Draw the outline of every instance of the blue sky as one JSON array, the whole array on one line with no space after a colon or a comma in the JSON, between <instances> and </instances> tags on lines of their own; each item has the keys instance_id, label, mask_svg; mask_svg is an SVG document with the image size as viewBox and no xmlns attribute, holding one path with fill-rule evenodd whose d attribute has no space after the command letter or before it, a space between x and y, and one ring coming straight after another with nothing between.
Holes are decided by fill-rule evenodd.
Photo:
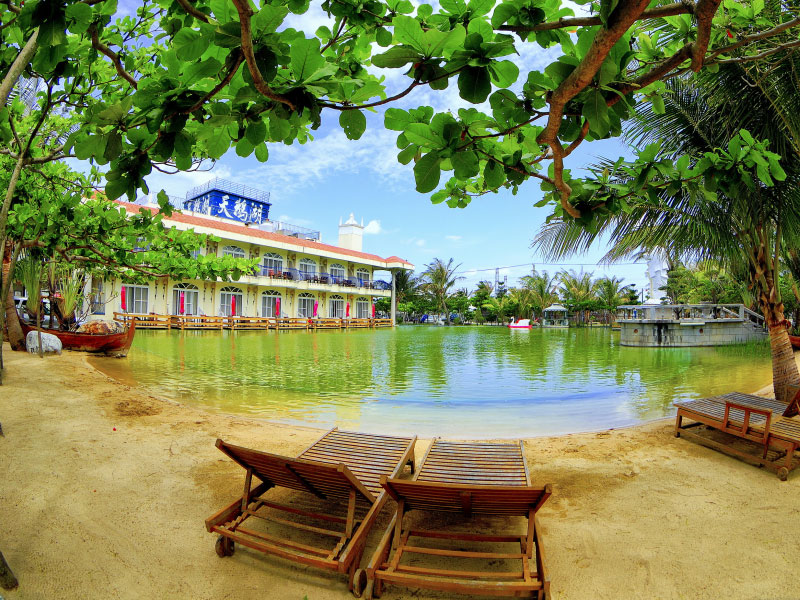
<instances>
[{"instance_id":1,"label":"blue sky","mask_svg":"<svg viewBox=\"0 0 800 600\"><path fill-rule=\"evenodd\" d=\"M544 258L530 248L531 241L551 210L532 206L543 196L536 181L528 182L516 196L506 191L477 198L465 210L430 203L429 196L415 192L412 168L397 163L392 135L373 125L359 142L348 141L334 128L322 130L315 141L304 145L270 147L270 160L262 165L252 157L243 160L230 150L210 172L152 176L147 179L152 192L162 188L172 195L183 197L189 188L216 176L244 183L271 192L271 218L319 230L324 242L337 243L339 218L347 219L351 212L367 226L363 250L384 256L397 255L415 264L419 272L434 258L453 259L462 266L464 280L458 285L473 288L480 279L494 279L494 268L515 265L526 265L501 271L513 285L535 265L538 270L557 271L561 266L543 264ZM582 266L565 267L623 277L626 283L636 283L640 290L645 280L644 265L597 266L606 248L600 245L588 253L565 259L564 263L586 263ZM590 162L602 153L616 157L624 150L617 142L603 142L584 146L569 158L573 168ZM469 272L477 269L491 269L487 271Z\"/></svg>"},{"instance_id":2,"label":"blue sky","mask_svg":"<svg viewBox=\"0 0 800 600\"><path fill-rule=\"evenodd\" d=\"M348 141L338 126L338 112L325 110L321 129L314 132L315 140L304 145L269 144L270 161L260 164L254 157L240 158L232 149L208 172L186 173L169 176L157 173L147 178L151 191L166 190L169 194L183 197L188 189L215 176L236 181L271 192L271 217L321 231L323 241L337 243L339 218L346 219L351 212L367 226L363 250L384 256L397 255L415 264L419 273L433 258L454 259L465 278L459 285L472 288L482 279L494 280L494 268L526 265L500 271L511 287L535 265L538 270L559 271L561 266L543 264L543 257L529 248L532 240L551 210L532 206L543 196L536 181L528 182L515 197L509 191L477 198L465 209L451 209L444 204L432 205L428 196L415 192L412 165L404 166L396 161L396 132L384 130L382 110L368 115L368 129L359 141ZM586 264L565 267L617 276L641 289L646 281L644 264L601 267L596 264L606 249L601 245L587 253L569 258L563 262ZM435 92L419 87L394 107L407 108L430 104L439 112L471 106L459 98L454 80L446 91ZM613 157L628 154L619 140L583 144L568 160L573 171L601 156ZM554 49L544 50L533 44L518 45L521 55L512 58L520 67L522 82L528 69L542 69L557 56ZM321 25L331 23L318 4L313 2L308 14L293 17L288 25L311 33ZM375 69L385 76L389 94L404 89L408 82L401 70Z\"/></svg>"}]
</instances>

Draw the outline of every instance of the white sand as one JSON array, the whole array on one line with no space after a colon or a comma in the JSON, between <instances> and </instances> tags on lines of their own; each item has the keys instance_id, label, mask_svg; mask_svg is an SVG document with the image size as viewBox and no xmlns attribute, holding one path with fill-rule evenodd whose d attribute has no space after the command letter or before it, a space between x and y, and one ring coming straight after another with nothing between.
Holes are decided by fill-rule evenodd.
<instances>
[{"instance_id":1,"label":"white sand","mask_svg":"<svg viewBox=\"0 0 800 600\"><path fill-rule=\"evenodd\" d=\"M213 414L163 401L107 378L90 367L80 353L42 359L24 354L7 352L6 386L0 387L0 419L6 436L0 439L0 548L21 582L18 590L0 593L7 599L105 598L268 599L277 598L321 600L350 598L344 579L240 549L233 558L219 559L214 552L214 537L203 529L205 518L241 494L242 470L213 447L216 437L274 452L294 455L321 434L316 430ZM800 475L796 470L784 484L773 474L672 435L672 419L629 429L525 441L532 479L536 484L553 483L554 495L540 512L554 599L635 598L715 599L800 598L796 572L800 553ZM389 586L383 598L443 598L447 596ZM417 444L418 459L429 444L424 440ZM390 513L386 510L377 529L383 529Z\"/></svg>"}]
</instances>

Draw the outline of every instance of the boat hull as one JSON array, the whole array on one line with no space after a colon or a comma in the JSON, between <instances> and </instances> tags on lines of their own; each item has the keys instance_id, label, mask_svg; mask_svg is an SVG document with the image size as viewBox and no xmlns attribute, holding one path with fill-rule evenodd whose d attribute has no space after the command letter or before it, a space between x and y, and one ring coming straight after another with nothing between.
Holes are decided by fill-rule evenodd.
<instances>
[{"instance_id":1,"label":"boat hull","mask_svg":"<svg viewBox=\"0 0 800 600\"><path fill-rule=\"evenodd\" d=\"M121 333L107 334L91 334L62 331L42 328L42 332L54 335L61 341L63 349L95 353L103 353L109 356L118 357L125 357L132 343L135 333L135 320L132 320L126 331ZM20 324L25 336L31 331L36 331L36 327L30 325L20 319Z\"/></svg>"}]
</instances>

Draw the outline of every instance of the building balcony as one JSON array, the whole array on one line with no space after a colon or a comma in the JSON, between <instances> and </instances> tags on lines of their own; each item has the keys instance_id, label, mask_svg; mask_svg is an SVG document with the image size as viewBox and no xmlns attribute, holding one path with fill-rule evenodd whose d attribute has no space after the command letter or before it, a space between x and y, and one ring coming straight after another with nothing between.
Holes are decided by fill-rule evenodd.
<instances>
[{"instance_id":1,"label":"building balcony","mask_svg":"<svg viewBox=\"0 0 800 600\"><path fill-rule=\"evenodd\" d=\"M243 276L238 282L278 288L288 288L309 291L318 291L332 293L365 295L387 297L391 296L391 283L380 280L371 280L355 277L346 277L332 276L326 273L307 273L292 269L281 271L262 268L254 275Z\"/></svg>"}]
</instances>

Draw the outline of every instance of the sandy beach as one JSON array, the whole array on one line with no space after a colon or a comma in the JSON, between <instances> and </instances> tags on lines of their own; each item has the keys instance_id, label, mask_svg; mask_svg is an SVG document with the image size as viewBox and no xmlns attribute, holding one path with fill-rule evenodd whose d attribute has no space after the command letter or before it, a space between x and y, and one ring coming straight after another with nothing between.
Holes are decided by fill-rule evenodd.
<instances>
[{"instance_id":1,"label":"sandy beach","mask_svg":"<svg viewBox=\"0 0 800 600\"><path fill-rule=\"evenodd\" d=\"M168 402L110 379L92 368L84 355L71 353L44 359L7 350L4 386L0 387L0 420L6 437L0 437L0 548L21 583L17 590L0 592L5 599L110 598L262 599L330 600L351 598L344 579L244 550L222 560L214 552L214 537L205 531L204 519L241 494L243 470L213 447L217 438L276 453L295 455L321 434L319 430L215 414ZM599 598L800 599L795 573L800 550L800 474L796 470L784 484L771 473L672 435L672 418L628 429L526 440L527 459L534 484L553 484L554 494L540 513L554 600ZM446 598L445 594L389 587L381 598ZM415 451L420 459L430 441L421 439ZM390 516L387 509L375 530L381 533Z\"/></svg>"}]
</instances>

